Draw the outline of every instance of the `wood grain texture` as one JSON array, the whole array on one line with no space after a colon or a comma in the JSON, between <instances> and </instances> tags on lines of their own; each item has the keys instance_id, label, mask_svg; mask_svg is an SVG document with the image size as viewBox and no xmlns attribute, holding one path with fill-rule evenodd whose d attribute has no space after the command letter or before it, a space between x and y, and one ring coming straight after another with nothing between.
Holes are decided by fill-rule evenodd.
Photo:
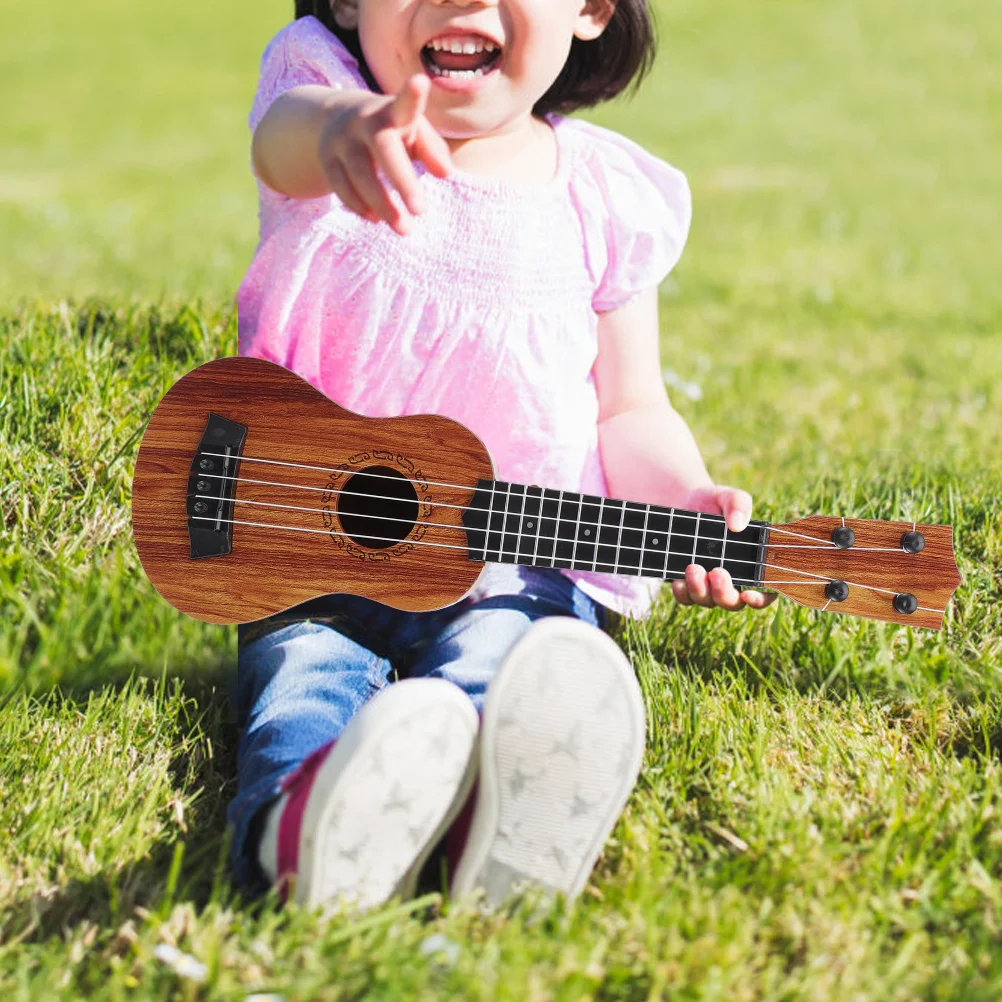
<instances>
[{"instance_id":1,"label":"wood grain texture","mask_svg":"<svg viewBox=\"0 0 1002 1002\"><path fill-rule=\"evenodd\" d=\"M145 571L161 595L178 609L194 617L214 623L250 622L323 594L345 592L366 597L406 611L425 611L455 603L474 585L484 565L468 559L461 509L470 503L477 479L494 479L493 463L483 443L464 426L438 415L420 415L398 418L368 418L340 408L301 378L272 363L246 356L214 360L188 373L169 390L152 415L138 455L133 482L133 535ZM314 530L310 532L234 524L230 555L190 560L185 503L189 471L211 411L248 427L235 498L233 519ZM419 500L418 521L405 540L384 550L359 545L342 534L337 512L339 490L354 472L374 465L399 470L413 484ZM253 457L321 467L313 469L254 463Z\"/></svg>"},{"instance_id":2,"label":"wood grain texture","mask_svg":"<svg viewBox=\"0 0 1002 1002\"><path fill-rule=\"evenodd\" d=\"M950 526L819 516L813 516L771 528L764 575L764 584L804 606L914 626L940 629L945 608L961 580L953 549L953 530ZM925 536L925 548L919 553L908 553L901 548L902 536L915 528ZM911 615L897 612L892 603L896 593L914 594L920 607ZM850 595L842 602L829 601L824 586L831 579L847 582ZM856 534L853 546L845 550L832 546L832 532L843 524ZM806 584L787 584L802 577Z\"/></svg>"}]
</instances>

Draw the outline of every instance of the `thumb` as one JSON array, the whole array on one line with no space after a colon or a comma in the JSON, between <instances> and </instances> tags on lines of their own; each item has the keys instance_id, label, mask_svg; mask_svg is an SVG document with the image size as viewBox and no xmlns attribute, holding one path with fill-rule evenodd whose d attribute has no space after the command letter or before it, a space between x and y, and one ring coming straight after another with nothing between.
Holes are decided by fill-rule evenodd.
<instances>
[{"instance_id":1,"label":"thumb","mask_svg":"<svg viewBox=\"0 0 1002 1002\"><path fill-rule=\"evenodd\" d=\"M745 490L725 487L721 499L722 513L730 530L734 532L741 532L746 528L749 522L752 508L752 498Z\"/></svg>"},{"instance_id":2,"label":"thumb","mask_svg":"<svg viewBox=\"0 0 1002 1002\"><path fill-rule=\"evenodd\" d=\"M403 87L390 106L390 117L393 125L406 131L405 142L413 142L418 120L423 116L427 103L430 87L430 81L425 74L416 74L407 80Z\"/></svg>"}]
</instances>

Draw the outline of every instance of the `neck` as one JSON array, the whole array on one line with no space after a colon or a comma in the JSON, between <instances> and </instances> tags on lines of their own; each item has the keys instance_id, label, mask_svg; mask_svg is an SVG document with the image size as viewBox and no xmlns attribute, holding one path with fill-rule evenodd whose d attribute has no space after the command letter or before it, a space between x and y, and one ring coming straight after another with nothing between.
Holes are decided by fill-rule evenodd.
<instances>
[{"instance_id":1,"label":"neck","mask_svg":"<svg viewBox=\"0 0 1002 1002\"><path fill-rule=\"evenodd\" d=\"M728 571L738 587L762 584L764 554L769 528L767 523L755 521L740 533L729 532L721 516L497 481L481 480L464 516L470 560L521 564L675 580L683 578L687 566L695 562L708 570L718 566Z\"/></svg>"},{"instance_id":2,"label":"neck","mask_svg":"<svg viewBox=\"0 0 1002 1002\"><path fill-rule=\"evenodd\" d=\"M495 178L520 183L546 183L556 175L558 157L556 140L551 125L527 114L493 132L473 137L446 138L455 166L460 170L475 176Z\"/></svg>"}]
</instances>

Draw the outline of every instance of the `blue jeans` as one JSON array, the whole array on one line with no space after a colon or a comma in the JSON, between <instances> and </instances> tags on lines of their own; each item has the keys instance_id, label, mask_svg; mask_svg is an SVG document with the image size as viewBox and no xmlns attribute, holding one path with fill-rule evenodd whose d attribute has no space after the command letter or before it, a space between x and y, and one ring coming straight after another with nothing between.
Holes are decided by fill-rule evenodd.
<instances>
[{"instance_id":1,"label":"blue jeans","mask_svg":"<svg viewBox=\"0 0 1002 1002\"><path fill-rule=\"evenodd\" d=\"M280 795L282 781L312 752L338 737L352 716L397 673L397 677L439 677L453 682L466 692L480 712L486 688L504 656L536 618L568 614L603 629L608 627L607 611L556 569L510 567L511 594L473 595L443 609L421 613L403 612L367 599L345 595L326 596L268 620L240 627L237 680L232 700L242 733L238 751L238 792L228 807L228 819L234 828L231 855L236 884L259 890L263 881L256 855L261 809Z\"/></svg>"}]
</instances>

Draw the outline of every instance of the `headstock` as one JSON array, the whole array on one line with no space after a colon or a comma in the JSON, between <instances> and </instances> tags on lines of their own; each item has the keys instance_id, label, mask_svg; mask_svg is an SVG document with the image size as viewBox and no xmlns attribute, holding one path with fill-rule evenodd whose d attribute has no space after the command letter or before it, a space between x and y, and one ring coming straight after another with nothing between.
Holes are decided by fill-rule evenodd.
<instances>
[{"instance_id":1,"label":"headstock","mask_svg":"<svg viewBox=\"0 0 1002 1002\"><path fill-rule=\"evenodd\" d=\"M805 606L907 625L939 629L950 597L962 581L953 552L953 529L949 526L823 516L813 516L770 528L763 573L763 584Z\"/></svg>"}]
</instances>

